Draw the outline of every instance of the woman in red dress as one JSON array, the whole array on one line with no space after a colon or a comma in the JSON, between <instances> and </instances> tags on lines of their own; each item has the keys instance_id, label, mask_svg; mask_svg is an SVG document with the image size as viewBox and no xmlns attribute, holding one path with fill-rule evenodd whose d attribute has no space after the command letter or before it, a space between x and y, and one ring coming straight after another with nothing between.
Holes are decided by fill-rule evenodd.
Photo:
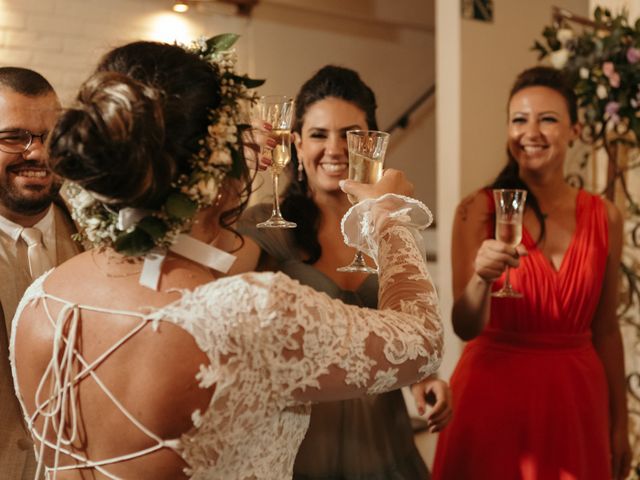
<instances>
[{"instance_id":1,"label":"woman in red dress","mask_svg":"<svg viewBox=\"0 0 640 480\"><path fill-rule=\"evenodd\" d=\"M578 480L625 479L630 463L621 336L616 317L618 277L622 240L622 218L614 204L571 186L564 182L563 166L567 149L579 134L575 97L558 70L538 66L520 73L512 89L508 106L508 143L509 161L491 188L520 188L528 190L521 245L514 248L494 238L495 210L490 189L480 189L459 204L454 224L452 253L454 301L452 316L454 330L467 344L450 382L456 414L439 438L433 474L434 479L475 479ZM505 266L512 267L510 277L513 288L523 293L523 298L493 298L490 293L503 287Z\"/></svg>"}]
</instances>

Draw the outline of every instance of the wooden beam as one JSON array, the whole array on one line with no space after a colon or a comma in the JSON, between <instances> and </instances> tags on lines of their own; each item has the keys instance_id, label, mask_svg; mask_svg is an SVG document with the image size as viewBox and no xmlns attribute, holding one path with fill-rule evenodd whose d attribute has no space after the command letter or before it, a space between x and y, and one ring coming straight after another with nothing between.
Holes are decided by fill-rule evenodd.
<instances>
[{"instance_id":1,"label":"wooden beam","mask_svg":"<svg viewBox=\"0 0 640 480\"><path fill-rule=\"evenodd\" d=\"M563 20L565 20L582 25L591 27L595 27L596 23L592 20L588 18L577 15L567 10L553 5L552 10L552 18L555 23L559 23Z\"/></svg>"}]
</instances>

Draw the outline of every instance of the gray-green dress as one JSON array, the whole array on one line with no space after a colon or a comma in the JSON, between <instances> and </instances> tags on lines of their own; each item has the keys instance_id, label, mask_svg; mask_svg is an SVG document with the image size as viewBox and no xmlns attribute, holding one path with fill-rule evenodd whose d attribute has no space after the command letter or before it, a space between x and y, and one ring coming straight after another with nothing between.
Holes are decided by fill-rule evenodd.
<instances>
[{"instance_id":1,"label":"gray-green dress","mask_svg":"<svg viewBox=\"0 0 640 480\"><path fill-rule=\"evenodd\" d=\"M401 391L397 390L379 395L344 401L317 404L313 406L309 428L299 450L294 467L294 480L419 480L429 478L429 473L414 443L413 433ZM306 285L349 304L372 308L377 308L378 281L376 275L370 275L356 291L343 290L324 274L311 265L304 263L295 245L292 231L287 229L259 229L254 226L271 215L271 205L259 204L247 210L239 223L238 232L251 238L269 255L275 260L277 270Z\"/></svg>"}]
</instances>

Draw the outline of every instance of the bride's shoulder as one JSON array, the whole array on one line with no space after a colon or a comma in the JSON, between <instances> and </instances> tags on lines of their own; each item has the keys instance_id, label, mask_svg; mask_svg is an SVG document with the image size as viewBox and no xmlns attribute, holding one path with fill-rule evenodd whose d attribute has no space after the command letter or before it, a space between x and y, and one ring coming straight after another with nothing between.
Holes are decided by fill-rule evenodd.
<instances>
[{"instance_id":1,"label":"bride's shoulder","mask_svg":"<svg viewBox=\"0 0 640 480\"><path fill-rule=\"evenodd\" d=\"M267 293L280 290L290 290L300 286L299 282L280 272L249 272L222 278L200 286L198 290L209 293L227 294L233 292L243 291L255 293L262 292Z\"/></svg>"},{"instance_id":2,"label":"bride's shoulder","mask_svg":"<svg viewBox=\"0 0 640 480\"><path fill-rule=\"evenodd\" d=\"M207 322L212 318L224 325L230 322L243 324L252 318L261 318L284 306L291 305L300 294L299 288L304 288L296 281L281 273L267 272L251 272L222 278L203 284L192 290L183 290L180 300L162 309L158 314L164 318L173 317L177 318L187 316L193 321L202 321Z\"/></svg>"}]
</instances>

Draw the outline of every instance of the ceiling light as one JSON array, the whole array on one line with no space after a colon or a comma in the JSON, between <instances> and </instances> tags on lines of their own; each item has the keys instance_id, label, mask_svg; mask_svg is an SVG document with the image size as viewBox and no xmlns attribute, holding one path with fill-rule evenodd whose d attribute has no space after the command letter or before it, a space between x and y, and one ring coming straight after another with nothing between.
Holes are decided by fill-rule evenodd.
<instances>
[{"instance_id":1,"label":"ceiling light","mask_svg":"<svg viewBox=\"0 0 640 480\"><path fill-rule=\"evenodd\" d=\"M176 1L173 7L173 11L174 11L178 13L183 13L189 10L189 5L184 1Z\"/></svg>"}]
</instances>

